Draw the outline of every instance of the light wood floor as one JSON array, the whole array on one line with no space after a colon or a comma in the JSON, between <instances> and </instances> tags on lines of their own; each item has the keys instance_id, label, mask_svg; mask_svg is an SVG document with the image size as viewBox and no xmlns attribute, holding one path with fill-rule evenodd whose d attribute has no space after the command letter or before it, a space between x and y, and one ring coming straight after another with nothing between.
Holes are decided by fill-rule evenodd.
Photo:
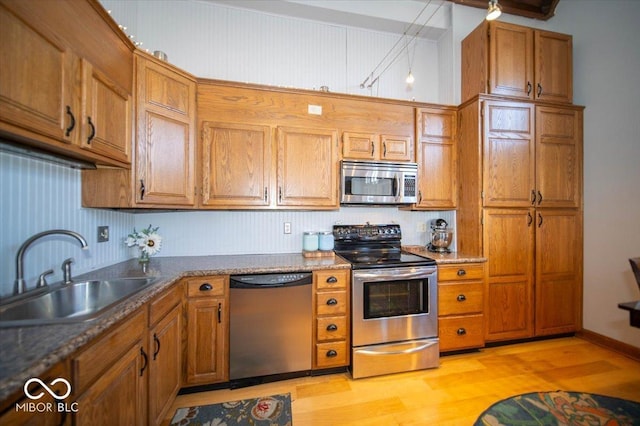
<instances>
[{"instance_id":1,"label":"light wood floor","mask_svg":"<svg viewBox=\"0 0 640 426\"><path fill-rule=\"evenodd\" d=\"M441 357L439 368L414 372L354 380L346 373L301 378L232 390L227 389L179 396L170 411L170 418L177 408L290 392L292 400L293 425L297 426L316 425L471 425L479 415L494 402L513 395L535 391L558 390L590 392L640 401L640 363L631 359L576 337L570 337L490 348L478 352Z\"/></svg>"}]
</instances>

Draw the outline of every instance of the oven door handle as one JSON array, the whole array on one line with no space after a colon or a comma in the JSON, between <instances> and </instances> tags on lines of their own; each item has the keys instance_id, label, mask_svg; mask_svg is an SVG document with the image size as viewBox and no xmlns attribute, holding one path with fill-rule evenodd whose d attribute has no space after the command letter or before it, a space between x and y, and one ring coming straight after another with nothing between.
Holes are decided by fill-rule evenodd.
<instances>
[{"instance_id":1,"label":"oven door handle","mask_svg":"<svg viewBox=\"0 0 640 426\"><path fill-rule=\"evenodd\" d=\"M361 354L372 355L397 355L408 354L418 352L424 350L438 342L432 341L416 347L403 350L391 351L379 351L369 350L363 349L357 351Z\"/></svg>"},{"instance_id":2,"label":"oven door handle","mask_svg":"<svg viewBox=\"0 0 640 426\"><path fill-rule=\"evenodd\" d=\"M394 280L426 278L436 273L437 269L436 267L424 267L418 270L419 271L411 270L404 272L395 270L390 274L388 269L375 269L370 272L367 270L359 270L354 273L354 279L358 279L361 278L368 282L387 281L392 278Z\"/></svg>"}]
</instances>

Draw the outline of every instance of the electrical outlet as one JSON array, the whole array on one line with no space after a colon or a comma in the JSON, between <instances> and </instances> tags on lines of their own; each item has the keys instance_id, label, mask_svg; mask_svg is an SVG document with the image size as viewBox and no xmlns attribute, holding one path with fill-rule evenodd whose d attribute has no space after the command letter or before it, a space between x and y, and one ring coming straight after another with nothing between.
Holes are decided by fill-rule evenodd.
<instances>
[{"instance_id":1,"label":"electrical outlet","mask_svg":"<svg viewBox=\"0 0 640 426\"><path fill-rule=\"evenodd\" d=\"M426 232L427 230L427 226L426 222L418 222L417 227L417 232Z\"/></svg>"},{"instance_id":2,"label":"electrical outlet","mask_svg":"<svg viewBox=\"0 0 640 426\"><path fill-rule=\"evenodd\" d=\"M98 243L102 242L106 242L109 241L109 226L98 226L97 231L97 241Z\"/></svg>"},{"instance_id":3,"label":"electrical outlet","mask_svg":"<svg viewBox=\"0 0 640 426\"><path fill-rule=\"evenodd\" d=\"M284 234L291 234L291 223L289 222L284 222Z\"/></svg>"}]
</instances>

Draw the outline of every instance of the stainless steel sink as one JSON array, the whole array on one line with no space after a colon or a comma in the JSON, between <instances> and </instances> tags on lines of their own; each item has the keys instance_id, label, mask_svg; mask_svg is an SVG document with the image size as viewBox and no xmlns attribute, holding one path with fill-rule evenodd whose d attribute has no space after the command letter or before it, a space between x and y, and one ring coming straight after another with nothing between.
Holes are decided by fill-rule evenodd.
<instances>
[{"instance_id":1,"label":"stainless steel sink","mask_svg":"<svg viewBox=\"0 0 640 426\"><path fill-rule=\"evenodd\" d=\"M158 277L145 277L141 278L126 278L100 281L96 280L82 281L56 287L51 287L47 292L20 299L0 307L0 327L4 327L61 323L90 321L98 317L103 311L129 296L141 290L157 281Z\"/></svg>"}]
</instances>

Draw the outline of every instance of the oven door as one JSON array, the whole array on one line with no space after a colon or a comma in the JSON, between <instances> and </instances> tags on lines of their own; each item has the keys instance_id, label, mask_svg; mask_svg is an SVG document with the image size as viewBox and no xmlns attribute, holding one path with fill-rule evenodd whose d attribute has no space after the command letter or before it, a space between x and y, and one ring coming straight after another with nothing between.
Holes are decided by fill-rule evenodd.
<instances>
[{"instance_id":1,"label":"oven door","mask_svg":"<svg viewBox=\"0 0 640 426\"><path fill-rule=\"evenodd\" d=\"M381 268L375 269L354 270L352 284L352 343L354 347L374 344L396 342L434 337L438 337L437 300L437 266L421 266L416 267Z\"/></svg>"}]
</instances>

